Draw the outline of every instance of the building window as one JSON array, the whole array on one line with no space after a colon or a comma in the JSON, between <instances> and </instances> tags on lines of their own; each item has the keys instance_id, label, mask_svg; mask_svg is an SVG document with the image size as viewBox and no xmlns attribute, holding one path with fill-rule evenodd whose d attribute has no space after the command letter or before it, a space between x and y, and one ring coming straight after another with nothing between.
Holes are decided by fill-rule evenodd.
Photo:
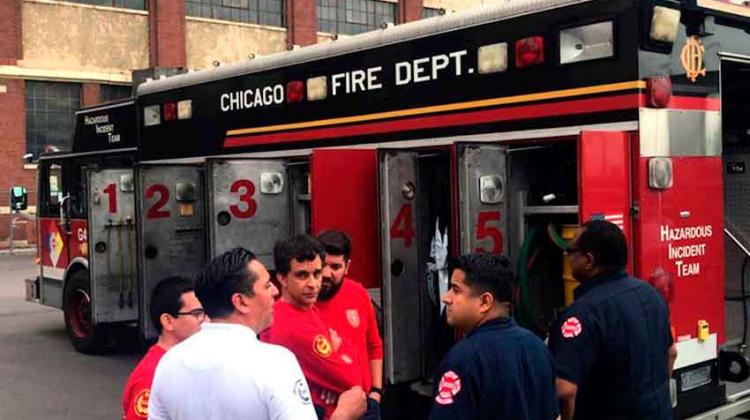
<instances>
[{"instance_id":1,"label":"building window","mask_svg":"<svg viewBox=\"0 0 750 420\"><path fill-rule=\"evenodd\" d=\"M424 19L434 17L439 15L440 13L440 9L438 8L434 8L424 7L423 9L422 18Z\"/></svg>"},{"instance_id":2,"label":"building window","mask_svg":"<svg viewBox=\"0 0 750 420\"><path fill-rule=\"evenodd\" d=\"M281 27L283 26L283 6L284 0L185 0L185 5L186 15L247 23Z\"/></svg>"},{"instance_id":3,"label":"building window","mask_svg":"<svg viewBox=\"0 0 750 420\"><path fill-rule=\"evenodd\" d=\"M65 1L84 4L103 6L132 9L141 10L146 10L146 0L65 0Z\"/></svg>"},{"instance_id":4,"label":"building window","mask_svg":"<svg viewBox=\"0 0 750 420\"><path fill-rule=\"evenodd\" d=\"M80 108L81 100L81 84L33 81L25 81L26 134L26 151L38 157L47 145L56 147L61 150L70 150L75 126L75 119L74 112Z\"/></svg>"},{"instance_id":5,"label":"building window","mask_svg":"<svg viewBox=\"0 0 750 420\"><path fill-rule=\"evenodd\" d=\"M130 86L118 85L100 85L100 102L108 102L120 99L127 98L131 98L131 92L132 88Z\"/></svg>"},{"instance_id":6,"label":"building window","mask_svg":"<svg viewBox=\"0 0 750 420\"><path fill-rule=\"evenodd\" d=\"M395 23L397 14L397 3L374 0L317 0L318 31L351 35L377 29L384 23Z\"/></svg>"}]
</instances>

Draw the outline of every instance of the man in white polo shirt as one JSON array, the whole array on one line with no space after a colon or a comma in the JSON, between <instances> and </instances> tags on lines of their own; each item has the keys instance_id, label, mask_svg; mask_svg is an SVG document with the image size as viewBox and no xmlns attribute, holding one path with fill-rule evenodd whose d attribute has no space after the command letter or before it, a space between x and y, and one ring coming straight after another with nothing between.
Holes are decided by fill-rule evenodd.
<instances>
[{"instance_id":1,"label":"man in white polo shirt","mask_svg":"<svg viewBox=\"0 0 750 420\"><path fill-rule=\"evenodd\" d=\"M260 342L256 337L257 333L270 325L273 317L273 303L278 291L271 281L269 273L250 251L236 247L211 261L197 277L195 291L212 323L170 350L160 361L155 374L149 405L149 420L232 420L236 419L317 420L308 387L295 356L285 348ZM341 395L334 419L356 419L365 411L365 395L361 389L355 388Z\"/></svg>"}]
</instances>

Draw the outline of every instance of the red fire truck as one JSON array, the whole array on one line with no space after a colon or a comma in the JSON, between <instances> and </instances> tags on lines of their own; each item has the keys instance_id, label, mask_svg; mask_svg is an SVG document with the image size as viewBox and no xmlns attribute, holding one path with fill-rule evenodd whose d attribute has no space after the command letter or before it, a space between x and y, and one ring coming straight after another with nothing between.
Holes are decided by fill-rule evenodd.
<instances>
[{"instance_id":1,"label":"red fire truck","mask_svg":"<svg viewBox=\"0 0 750 420\"><path fill-rule=\"evenodd\" d=\"M453 337L441 317L440 292L446 289L445 258L472 251L504 253L517 262L521 299L516 311L520 322L543 337L572 289L563 254L565 232L585 220L604 219L620 225L629 241L631 273L655 285L668 300L679 354L673 379L676 417L727 418L750 409L746 344L748 294L744 280L750 249L750 12L747 4L714 0L519 0L393 27L229 65L140 84L133 99L78 111L73 151L40 157L39 195L40 275L27 289L42 304L62 308L70 340L79 351L97 351L111 345L114 327L137 324L144 338L154 334L147 320L147 297L155 282L169 274L193 275L206 260L236 245L252 249L270 268L273 241L293 233L338 228L348 232L354 240L353 275L367 287L382 316L390 404L398 405L429 389L429 378ZM423 407L409 403L417 417Z\"/></svg>"}]
</instances>

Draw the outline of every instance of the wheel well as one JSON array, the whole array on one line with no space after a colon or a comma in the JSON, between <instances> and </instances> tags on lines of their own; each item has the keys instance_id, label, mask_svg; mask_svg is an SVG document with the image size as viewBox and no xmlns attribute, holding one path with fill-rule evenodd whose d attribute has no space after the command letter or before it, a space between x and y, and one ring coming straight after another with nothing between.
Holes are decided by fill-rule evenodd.
<instances>
[{"instance_id":1,"label":"wheel well","mask_svg":"<svg viewBox=\"0 0 750 420\"><path fill-rule=\"evenodd\" d=\"M76 273L83 270L87 270L88 268L83 263L77 262L79 263L73 263L66 271L66 272L63 285L63 291L67 285L69 279Z\"/></svg>"}]
</instances>

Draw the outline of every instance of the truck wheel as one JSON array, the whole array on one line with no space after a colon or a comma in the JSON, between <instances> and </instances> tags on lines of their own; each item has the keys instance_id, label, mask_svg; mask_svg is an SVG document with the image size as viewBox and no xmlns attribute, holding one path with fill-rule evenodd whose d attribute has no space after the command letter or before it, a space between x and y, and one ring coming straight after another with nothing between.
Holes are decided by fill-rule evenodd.
<instances>
[{"instance_id":1,"label":"truck wheel","mask_svg":"<svg viewBox=\"0 0 750 420\"><path fill-rule=\"evenodd\" d=\"M63 299L63 310L67 334L69 339L77 351L84 353L100 353L110 347L111 336L106 325L95 325L92 320L92 311L89 275L87 270L81 270L74 273L66 282Z\"/></svg>"}]
</instances>

